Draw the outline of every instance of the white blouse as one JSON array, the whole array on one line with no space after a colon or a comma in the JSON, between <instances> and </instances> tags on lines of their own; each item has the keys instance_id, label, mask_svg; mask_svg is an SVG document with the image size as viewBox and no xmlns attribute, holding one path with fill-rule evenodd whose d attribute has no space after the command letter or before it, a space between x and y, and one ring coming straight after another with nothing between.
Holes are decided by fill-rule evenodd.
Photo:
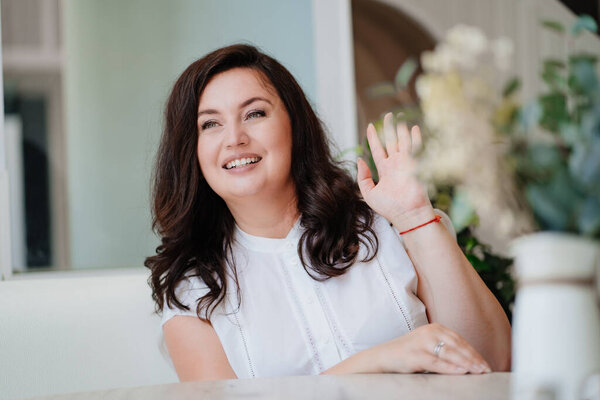
<instances>
[{"instance_id":1,"label":"white blouse","mask_svg":"<svg viewBox=\"0 0 600 400\"><path fill-rule=\"evenodd\" d=\"M342 275L320 282L311 278L303 268L297 252L297 244L302 232L299 219L286 237L282 239L265 238L249 235L237 227L234 235L233 248L242 300L239 309L234 283L230 280L227 298L214 312L210 321L220 340L230 364L238 378L319 374L355 353L403 335L428 322L423 304L416 295L417 276L398 233L383 217L376 215L373 227L379 240L379 249L376 257L370 262L357 262ZM162 319L163 324L175 315L195 316L197 300L209 291L206 286L198 277L191 277L179 284L177 294L182 303L190 307L190 311L164 307ZM359 259L364 258L366 248L360 248ZM450 219L444 214L443 222L448 223Z\"/></svg>"}]
</instances>

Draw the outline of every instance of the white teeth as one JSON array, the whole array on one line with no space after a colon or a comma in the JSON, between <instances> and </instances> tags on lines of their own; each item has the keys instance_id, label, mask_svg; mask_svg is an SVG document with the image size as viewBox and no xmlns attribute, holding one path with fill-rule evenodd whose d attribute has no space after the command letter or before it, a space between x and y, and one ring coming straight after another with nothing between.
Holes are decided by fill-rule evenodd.
<instances>
[{"instance_id":1,"label":"white teeth","mask_svg":"<svg viewBox=\"0 0 600 400\"><path fill-rule=\"evenodd\" d=\"M235 160L228 162L225 166L226 169L230 169L235 168L240 166L244 166L250 164L255 163L259 161L259 157L255 157L251 158L243 158Z\"/></svg>"}]
</instances>

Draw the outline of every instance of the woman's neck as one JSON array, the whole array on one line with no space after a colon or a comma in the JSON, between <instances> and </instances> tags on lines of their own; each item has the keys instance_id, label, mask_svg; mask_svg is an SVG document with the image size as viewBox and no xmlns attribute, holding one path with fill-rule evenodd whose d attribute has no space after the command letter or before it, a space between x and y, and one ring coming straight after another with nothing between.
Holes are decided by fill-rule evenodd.
<instances>
[{"instance_id":1,"label":"woman's neck","mask_svg":"<svg viewBox=\"0 0 600 400\"><path fill-rule=\"evenodd\" d=\"M227 205L240 229L251 235L269 238L285 238L288 234L299 216L295 188L294 187L268 199L258 198L245 199L238 201L228 201Z\"/></svg>"}]
</instances>

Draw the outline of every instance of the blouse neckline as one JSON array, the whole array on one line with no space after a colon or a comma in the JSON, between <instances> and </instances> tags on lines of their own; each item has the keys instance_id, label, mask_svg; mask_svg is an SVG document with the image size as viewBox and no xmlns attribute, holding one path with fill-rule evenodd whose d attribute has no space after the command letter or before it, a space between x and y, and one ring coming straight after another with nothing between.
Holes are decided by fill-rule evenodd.
<instances>
[{"instance_id":1,"label":"blouse neckline","mask_svg":"<svg viewBox=\"0 0 600 400\"><path fill-rule=\"evenodd\" d=\"M295 252L297 243L302 233L301 228L301 216L299 216L285 238L270 238L252 235L243 231L236 223L235 226L235 240L245 248L261 252L277 252L294 250Z\"/></svg>"}]
</instances>

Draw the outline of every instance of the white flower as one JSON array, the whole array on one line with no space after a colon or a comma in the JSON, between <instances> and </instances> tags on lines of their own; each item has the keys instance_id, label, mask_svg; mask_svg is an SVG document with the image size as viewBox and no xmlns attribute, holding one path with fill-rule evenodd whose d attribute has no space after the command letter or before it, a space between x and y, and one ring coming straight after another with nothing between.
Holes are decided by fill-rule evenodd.
<instances>
[{"instance_id":1,"label":"white flower","mask_svg":"<svg viewBox=\"0 0 600 400\"><path fill-rule=\"evenodd\" d=\"M459 24L449 30L446 37L446 43L455 50L455 52L466 58L475 59L482 55L486 50L488 43L487 39L481 30L477 28L465 25Z\"/></svg>"},{"instance_id":2,"label":"white flower","mask_svg":"<svg viewBox=\"0 0 600 400\"><path fill-rule=\"evenodd\" d=\"M499 70L505 71L509 69L510 67L514 49L513 43L510 39L503 37L497 39L491 43L492 52L494 56L495 65Z\"/></svg>"}]
</instances>

